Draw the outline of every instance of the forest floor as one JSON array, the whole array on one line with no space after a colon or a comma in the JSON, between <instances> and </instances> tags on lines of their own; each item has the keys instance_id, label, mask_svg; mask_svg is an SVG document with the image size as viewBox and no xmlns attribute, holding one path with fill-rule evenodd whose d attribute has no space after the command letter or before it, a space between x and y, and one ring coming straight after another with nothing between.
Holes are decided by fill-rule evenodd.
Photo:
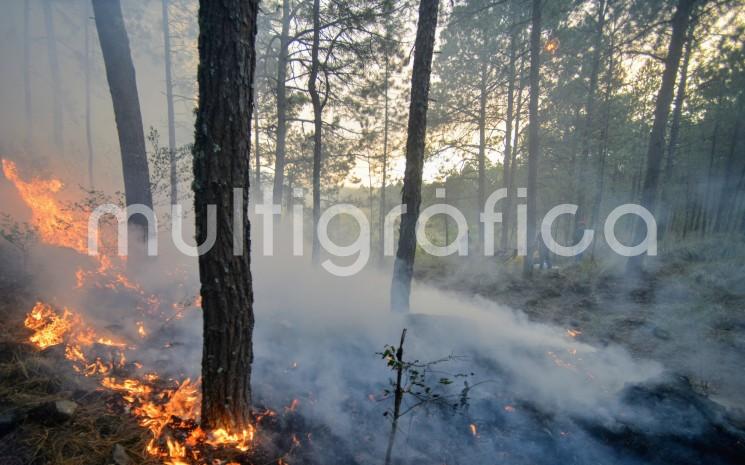
<instances>
[{"instance_id":1,"label":"forest floor","mask_svg":"<svg viewBox=\"0 0 745 465\"><path fill-rule=\"evenodd\" d=\"M596 262L588 258L580 263L567 261L549 270L536 270L532 279L522 278L521 263L499 263L495 259L464 263L418 262L417 278L429 284L473 297L478 296L523 311L531 320L563 326L577 340L596 345L616 344L626 348L634 357L658 360L668 369L688 378L698 391L727 407L745 411L745 377L742 373L742 361L745 357L745 269L742 265L745 255L745 244L715 239L679 244L646 263L646 272L642 279L631 282L624 274L624 261Z\"/></svg>"},{"instance_id":2,"label":"forest floor","mask_svg":"<svg viewBox=\"0 0 745 465\"><path fill-rule=\"evenodd\" d=\"M578 340L595 345L621 345L635 357L657 360L673 371L686 376L697 391L730 408L745 410L745 381L741 367L745 351L745 289L745 243L724 246L716 240L679 245L647 263L645 279L631 283L624 277L622 262L561 263L552 270L537 270L530 280L521 277L519 263L502 264L495 261L443 262L423 259L418 262L417 279L471 297L485 298L524 312L531 320L561 326ZM117 395L99 390L88 379L59 368L60 355L49 349L41 352L24 342L29 335L22 320L35 301L32 279L17 271L23 267L15 258L0 247L0 371L0 463L5 465L34 464L76 465L97 464L160 463L143 452L149 436L133 416L113 413L109 405ZM58 401L73 401L77 409L73 416L57 411Z\"/></svg>"},{"instance_id":3,"label":"forest floor","mask_svg":"<svg viewBox=\"0 0 745 465\"><path fill-rule=\"evenodd\" d=\"M40 352L27 342L28 332L23 323L25 315L35 302L30 277L19 272L22 268L15 255L0 248L0 345L0 455L0 463L4 465L49 464L60 465L107 464L124 465L137 463L146 465L160 463L143 453L148 439L146 433L133 416L115 414L108 406L115 395L98 390L91 380L78 375L71 370L59 369L64 358L54 346Z\"/></svg>"}]
</instances>

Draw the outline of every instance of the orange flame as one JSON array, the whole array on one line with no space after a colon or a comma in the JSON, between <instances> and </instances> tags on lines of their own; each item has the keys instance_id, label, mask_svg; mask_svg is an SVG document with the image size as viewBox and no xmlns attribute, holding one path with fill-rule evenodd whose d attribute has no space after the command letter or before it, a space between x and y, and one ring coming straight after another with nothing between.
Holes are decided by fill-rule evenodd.
<instances>
[{"instance_id":1,"label":"orange flame","mask_svg":"<svg viewBox=\"0 0 745 465\"><path fill-rule=\"evenodd\" d=\"M31 222L37 228L42 241L48 244L72 249L85 254L87 250L87 222L76 219L71 211L64 209L60 203L53 195L59 192L65 185L57 179L44 180L34 179L29 182L22 180L19 175L17 167L13 161L2 159L3 174L14 185L22 199L31 209Z\"/></svg>"},{"instance_id":2,"label":"orange flame","mask_svg":"<svg viewBox=\"0 0 745 465\"><path fill-rule=\"evenodd\" d=\"M56 345L63 343L67 334L72 328L74 317L69 310L65 309L61 317L48 305L38 302L33 308L24 321L25 326L34 331L29 340L41 349Z\"/></svg>"},{"instance_id":3,"label":"orange flame","mask_svg":"<svg viewBox=\"0 0 745 465\"><path fill-rule=\"evenodd\" d=\"M117 393L127 405L127 409L152 436L146 450L150 455L160 458L165 464L186 465L201 458L198 446L228 447L246 452L252 445L256 431L253 426L237 431L222 429L207 431L195 426L199 419L201 400L200 380L193 382L188 378L171 387L155 373L149 372L134 378L117 378L115 368L124 367L127 360L125 351L136 348L130 344L99 333L85 322L80 314L67 308L57 311L49 304L38 302L23 321L31 333L28 340L39 349L60 345L64 346L64 354L76 372L88 377L99 376L101 388ZM11 181L31 211L31 221L38 230L41 241L49 245L67 248L87 255L87 220L84 213L68 209L55 197L64 188L60 180L21 179L15 163L3 159L2 166L6 178ZM129 279L121 269L124 261L115 256L104 253L98 257L97 266L91 269L81 268L75 271L76 289L91 285L116 292L126 292L137 296L140 302L137 308L142 314L156 315L161 302L157 296L147 294L139 284ZM147 338L148 332L144 321L136 321L138 338ZM186 307L182 304L173 308L178 312L174 318L182 318ZM291 412L300 404L296 398L288 408ZM201 307L201 295L191 305ZM139 370L143 365L134 361L131 365ZM271 410L261 416L276 415ZM172 434L176 431L186 434Z\"/></svg>"}]
</instances>

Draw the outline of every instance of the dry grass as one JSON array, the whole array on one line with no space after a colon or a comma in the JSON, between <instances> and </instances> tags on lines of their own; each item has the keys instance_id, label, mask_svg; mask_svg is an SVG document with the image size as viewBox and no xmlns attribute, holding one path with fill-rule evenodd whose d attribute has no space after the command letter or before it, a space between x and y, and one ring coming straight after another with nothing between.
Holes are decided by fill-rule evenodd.
<instances>
[{"instance_id":1,"label":"dry grass","mask_svg":"<svg viewBox=\"0 0 745 465\"><path fill-rule=\"evenodd\" d=\"M160 463L144 452L150 434L138 425L134 418L126 414L115 414L107 404L112 398L111 394L99 391L91 381L75 374L68 365L61 352L54 348L41 352L22 342L29 336L22 324L24 309L30 307L19 294L4 300L0 307L0 317L5 323L0 330L0 405L24 412L44 403L59 400L74 400L79 406L73 417L68 421L57 425L43 425L26 418L16 430L3 437L0 458L16 457L24 463L44 465L99 465L112 463L112 451L116 443L125 448L133 463L147 465Z\"/></svg>"},{"instance_id":2,"label":"dry grass","mask_svg":"<svg viewBox=\"0 0 745 465\"><path fill-rule=\"evenodd\" d=\"M90 385L73 375L69 377L54 368L55 364L41 354L23 351L8 362L0 365L0 402L25 412L45 402L74 398L79 406L71 420L58 425L47 426L25 419L19 429L3 439L16 443L28 463L64 465L97 465L109 463L114 445L119 444L123 446L135 463L150 464L160 463L143 453L150 434L139 426L133 416L113 414L107 404L110 399L108 394L92 390Z\"/></svg>"},{"instance_id":3,"label":"dry grass","mask_svg":"<svg viewBox=\"0 0 745 465\"><path fill-rule=\"evenodd\" d=\"M32 453L33 462L61 465L105 464L111 462L111 454L116 443L124 447L135 464L156 464L160 462L144 453L147 437L143 429L139 427L132 417L114 415L108 412L105 402L101 399L96 399L91 402L83 402L70 422L56 427L36 427L24 426L25 434L22 440Z\"/></svg>"}]
</instances>

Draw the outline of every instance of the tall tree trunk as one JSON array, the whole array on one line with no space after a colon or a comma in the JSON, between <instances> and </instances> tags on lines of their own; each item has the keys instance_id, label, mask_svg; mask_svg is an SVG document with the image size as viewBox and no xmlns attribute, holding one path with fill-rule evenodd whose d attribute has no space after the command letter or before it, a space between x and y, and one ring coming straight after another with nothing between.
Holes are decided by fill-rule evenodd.
<instances>
[{"instance_id":1,"label":"tall tree trunk","mask_svg":"<svg viewBox=\"0 0 745 465\"><path fill-rule=\"evenodd\" d=\"M485 155L486 143L485 136L486 117L488 64L487 63L488 56L484 56L482 59L480 74L479 113L478 129L479 133L478 164L478 173L477 212L482 211L486 196L486 188ZM484 223L479 220L479 244L483 245L485 240L484 233Z\"/></svg>"},{"instance_id":2,"label":"tall tree trunk","mask_svg":"<svg viewBox=\"0 0 745 465\"><path fill-rule=\"evenodd\" d=\"M695 0L679 0L675 13L672 19L672 33L667 54L660 88L657 97L653 124L651 132L647 154L646 173L643 186L641 204L651 212L655 212L656 201L661 164L665 147L665 132L673 94L676 75L678 70L692 10ZM630 257L628 263L628 269L631 273L640 271L643 261L643 254L634 257ZM647 232L641 219L637 223L635 234L635 243L639 243Z\"/></svg>"},{"instance_id":3,"label":"tall tree trunk","mask_svg":"<svg viewBox=\"0 0 745 465\"><path fill-rule=\"evenodd\" d=\"M720 233L726 230L729 216L734 208L737 194L737 187L738 181L735 169L736 153L737 146L742 132L743 123L742 118L743 108L739 107L735 120L731 137L730 145L725 167L724 175L724 179L721 184L717 204L717 209L714 227L715 232Z\"/></svg>"},{"instance_id":4,"label":"tall tree trunk","mask_svg":"<svg viewBox=\"0 0 745 465\"><path fill-rule=\"evenodd\" d=\"M383 143L382 166L382 175L380 192L379 233L379 256L378 263L383 263L384 258L385 217L387 212L386 190L387 186L388 156L389 116L389 90L390 80L389 71L390 62L388 43L386 43L385 53L384 74L384 120Z\"/></svg>"},{"instance_id":5,"label":"tall tree trunk","mask_svg":"<svg viewBox=\"0 0 745 465\"><path fill-rule=\"evenodd\" d=\"M85 119L86 141L88 156L88 186L91 190L95 188L94 177L94 156L92 140L91 103L91 75L90 52L90 35L89 31L90 11L90 3L86 0L84 0L84 16L83 14L84 27L83 31L84 35L84 52L85 96Z\"/></svg>"},{"instance_id":6,"label":"tall tree trunk","mask_svg":"<svg viewBox=\"0 0 745 465\"><path fill-rule=\"evenodd\" d=\"M714 167L718 149L718 143L721 120L721 116L719 111L716 112L715 122L711 139L707 174L705 180L705 193L701 210L699 217L698 230L702 237L706 234L709 224L709 218L711 210L711 192L714 181ZM719 95L717 102L717 109L721 108L722 102L722 90L720 87Z\"/></svg>"},{"instance_id":7,"label":"tall tree trunk","mask_svg":"<svg viewBox=\"0 0 745 465\"><path fill-rule=\"evenodd\" d=\"M312 261L317 264L320 260L320 244L318 236L318 224L320 216L321 202L320 181L322 161L322 107L320 95L317 87L317 83L320 63L319 62L320 34L320 0L314 0L313 5L313 34L311 56L311 70L308 84L308 88L312 103L314 119L314 141L312 182L313 188L313 231L312 254Z\"/></svg>"},{"instance_id":8,"label":"tall tree trunk","mask_svg":"<svg viewBox=\"0 0 745 465\"><path fill-rule=\"evenodd\" d=\"M745 163L742 167L738 183L737 190L738 195L745 193ZM745 208L744 204L739 213L742 217L739 224L735 222L733 226L738 230L740 234L745 235L745 215L743 215ZM743 158L745 158L745 150L743 150Z\"/></svg>"},{"instance_id":9,"label":"tall tree trunk","mask_svg":"<svg viewBox=\"0 0 745 465\"><path fill-rule=\"evenodd\" d=\"M671 181L677 149L683 107L685 102L688 71L694 38L693 29L692 25L685 46L685 51L681 67L677 91L674 102L674 107L671 124L664 175L666 180Z\"/></svg>"},{"instance_id":10,"label":"tall tree trunk","mask_svg":"<svg viewBox=\"0 0 745 465\"><path fill-rule=\"evenodd\" d=\"M217 210L217 235L215 245L199 257L204 333L202 364L202 400L201 419L204 428L223 428L237 432L249 427L251 403L252 334L254 325L252 279L250 269L250 225L246 210L249 194L249 178L251 114L254 104L252 90L255 66L255 43L258 0L225 0L221 2L201 0L199 12L199 102L195 128L194 159L194 179L196 234L198 243L204 243L208 231L207 205L215 205ZM242 253L235 255L233 241L237 234ZM234 189L242 189L241 196L234 195Z\"/></svg>"},{"instance_id":11,"label":"tall tree trunk","mask_svg":"<svg viewBox=\"0 0 745 465\"><path fill-rule=\"evenodd\" d=\"M689 231L692 220L692 212L694 208L694 201L691 197L691 182L690 175L687 174L685 178L686 187L685 194L685 201L682 207L683 211L682 216L683 214L681 238L685 239Z\"/></svg>"},{"instance_id":12,"label":"tall tree trunk","mask_svg":"<svg viewBox=\"0 0 745 465\"><path fill-rule=\"evenodd\" d=\"M168 128L169 155L170 177L170 201L173 206L178 203L178 183L177 172L176 149L175 126L173 91L170 36L169 13L169 0L162 0L162 25L164 37L164 55L166 94L167 102Z\"/></svg>"},{"instance_id":13,"label":"tall tree trunk","mask_svg":"<svg viewBox=\"0 0 745 465\"><path fill-rule=\"evenodd\" d=\"M399 312L409 312L411 286L416 248L416 226L419 215L421 200L421 187L424 157L429 88L439 4L439 0L420 0L413 66L406 149L406 164L402 197L402 204L406 206L407 211L401 216L399 241L394 267L391 291L391 310Z\"/></svg>"},{"instance_id":14,"label":"tall tree trunk","mask_svg":"<svg viewBox=\"0 0 745 465\"><path fill-rule=\"evenodd\" d=\"M58 57L57 44L52 7L52 0L43 0L42 2L46 34L46 39L52 89L53 121L53 138L56 150L60 151L64 151L63 128L61 98L61 76Z\"/></svg>"},{"instance_id":15,"label":"tall tree trunk","mask_svg":"<svg viewBox=\"0 0 745 465\"><path fill-rule=\"evenodd\" d=\"M374 224L374 196L373 177L372 154L368 154L366 158L367 158L368 175L368 197L369 219L371 226L370 230L372 231ZM369 242L370 250L373 250L373 235L369 233Z\"/></svg>"},{"instance_id":16,"label":"tall tree trunk","mask_svg":"<svg viewBox=\"0 0 745 465\"><path fill-rule=\"evenodd\" d=\"M600 136L601 145L599 151L598 170L596 188L596 192L594 197L591 216L592 225L591 229L596 230L599 223L600 210L603 198L605 185L605 175L606 159L608 155L609 136L611 113L611 107L612 89L614 69L614 42L612 37L608 49L608 67L605 84L604 101L605 108L603 125ZM591 254L594 258L595 246L597 241L593 241Z\"/></svg>"},{"instance_id":17,"label":"tall tree trunk","mask_svg":"<svg viewBox=\"0 0 745 465\"><path fill-rule=\"evenodd\" d=\"M506 250L507 246L509 226L509 222L508 218L510 210L510 192L513 182L511 176L512 129L514 108L515 75L516 73L516 52L517 28L513 23L510 38L508 72L507 107L505 117L504 161L503 164L503 186L508 189L508 198L505 204L502 215L502 232L500 238L500 250Z\"/></svg>"},{"instance_id":18,"label":"tall tree trunk","mask_svg":"<svg viewBox=\"0 0 745 465\"><path fill-rule=\"evenodd\" d=\"M581 158L579 163L578 178L576 181L578 211L575 220L582 220L586 215L586 201L588 169L589 165L595 115L595 96L597 87L601 55L606 12L606 0L599 0L596 22L595 40L591 64L590 76L590 80L585 107L585 120L583 125L582 146Z\"/></svg>"},{"instance_id":19,"label":"tall tree trunk","mask_svg":"<svg viewBox=\"0 0 745 465\"><path fill-rule=\"evenodd\" d=\"M282 204L285 165L286 137L287 129L287 102L286 93L287 69L289 38L289 31L291 18L290 11L290 0L283 0L282 26L280 40L280 47L277 66L277 123L276 144L273 189L273 204Z\"/></svg>"},{"instance_id":20,"label":"tall tree trunk","mask_svg":"<svg viewBox=\"0 0 745 465\"><path fill-rule=\"evenodd\" d=\"M30 30L30 0L25 0L24 9L24 35L23 39L24 81L25 126L25 147L27 155L33 153L33 121L32 110L30 56L31 35Z\"/></svg>"},{"instance_id":21,"label":"tall tree trunk","mask_svg":"<svg viewBox=\"0 0 745 465\"><path fill-rule=\"evenodd\" d=\"M667 154L665 162L664 175L665 182L662 188L661 197L661 201L663 209L662 214L662 225L661 232L664 232L671 218L672 207L670 204L670 197L673 180L673 171L678 143L683 106L685 101L688 70L694 37L694 25L691 25L685 45L685 50L681 67L677 90L674 101L674 106L667 149Z\"/></svg>"},{"instance_id":22,"label":"tall tree trunk","mask_svg":"<svg viewBox=\"0 0 745 465\"><path fill-rule=\"evenodd\" d=\"M518 76L517 102L515 107L514 128L514 133L512 145L512 149L508 190L505 209L506 213L504 217L505 224L504 228L505 234L509 238L513 230L510 225L515 224L516 214L513 208L515 204L516 196L515 188L517 179L517 155L519 147L519 141L523 104L523 98L524 82L523 78L525 69L525 54L521 59L520 70Z\"/></svg>"},{"instance_id":23,"label":"tall tree trunk","mask_svg":"<svg viewBox=\"0 0 745 465\"><path fill-rule=\"evenodd\" d=\"M152 202L147 155L134 66L132 61L127 33L123 19L119 0L92 0L94 15L113 105L120 147L125 191L125 200L127 205L141 204L152 208ZM133 215L130 219L130 223L144 228L145 218L141 215Z\"/></svg>"},{"instance_id":24,"label":"tall tree trunk","mask_svg":"<svg viewBox=\"0 0 745 465\"><path fill-rule=\"evenodd\" d=\"M530 88L529 111L528 154L527 207L527 256L525 257L523 275L528 276L532 275L533 265L533 255L536 245L537 185L537 175L540 152L539 141L539 123L538 106L540 94L540 61L541 45L540 41L541 31L541 0L532 0L532 11L530 45L530 69L529 82Z\"/></svg>"},{"instance_id":25,"label":"tall tree trunk","mask_svg":"<svg viewBox=\"0 0 745 465\"><path fill-rule=\"evenodd\" d=\"M253 91L254 107L254 124L255 146L255 150L254 159L255 157L254 187L254 191L259 199L262 199L263 195L261 187L261 164L260 141L259 115L258 86L255 82Z\"/></svg>"}]
</instances>

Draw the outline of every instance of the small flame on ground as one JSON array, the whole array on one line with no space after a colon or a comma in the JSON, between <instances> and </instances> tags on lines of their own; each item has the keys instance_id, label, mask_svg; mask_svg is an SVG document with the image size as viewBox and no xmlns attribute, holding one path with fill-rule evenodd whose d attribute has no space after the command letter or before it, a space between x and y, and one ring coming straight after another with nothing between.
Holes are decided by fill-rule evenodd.
<instances>
[{"instance_id":1,"label":"small flame on ground","mask_svg":"<svg viewBox=\"0 0 745 465\"><path fill-rule=\"evenodd\" d=\"M25 326L35 332L30 336L29 341L42 349L63 343L67 333L71 330L73 323L73 315L65 308L63 315L59 316L49 305L38 302L27 316L24 322Z\"/></svg>"},{"instance_id":2,"label":"small flame on ground","mask_svg":"<svg viewBox=\"0 0 745 465\"><path fill-rule=\"evenodd\" d=\"M138 334L141 338L145 338L147 336L147 332L144 325L144 322L140 321L136 322L136 323Z\"/></svg>"},{"instance_id":3,"label":"small flame on ground","mask_svg":"<svg viewBox=\"0 0 745 465\"><path fill-rule=\"evenodd\" d=\"M293 399L290 405L286 407L285 406L285 411L288 412L295 412L299 406L300 405L300 401L297 399Z\"/></svg>"}]
</instances>

